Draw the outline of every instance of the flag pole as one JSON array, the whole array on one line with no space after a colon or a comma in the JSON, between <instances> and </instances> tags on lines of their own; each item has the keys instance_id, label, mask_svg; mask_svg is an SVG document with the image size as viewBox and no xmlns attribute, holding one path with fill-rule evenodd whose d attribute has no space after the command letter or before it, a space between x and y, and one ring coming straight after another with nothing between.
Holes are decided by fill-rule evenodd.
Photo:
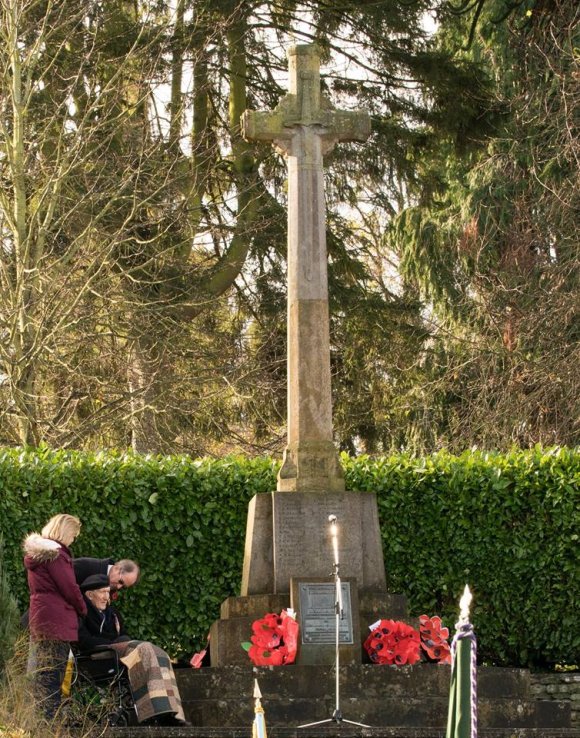
<instances>
[{"instance_id":1,"label":"flag pole","mask_svg":"<svg viewBox=\"0 0 580 738\"><path fill-rule=\"evenodd\" d=\"M470 609L472 596L467 584L460 601L460 613L451 647L452 659L452 667L446 738L477 738L477 683L476 640L474 631L470 621Z\"/></svg>"},{"instance_id":2,"label":"flag pole","mask_svg":"<svg viewBox=\"0 0 580 738\"><path fill-rule=\"evenodd\" d=\"M262 695L256 678L254 681L254 691L253 696L255 701L254 706L254 712L255 714L252 726L252 738L267 738L264 707L263 709L261 702Z\"/></svg>"}]
</instances>

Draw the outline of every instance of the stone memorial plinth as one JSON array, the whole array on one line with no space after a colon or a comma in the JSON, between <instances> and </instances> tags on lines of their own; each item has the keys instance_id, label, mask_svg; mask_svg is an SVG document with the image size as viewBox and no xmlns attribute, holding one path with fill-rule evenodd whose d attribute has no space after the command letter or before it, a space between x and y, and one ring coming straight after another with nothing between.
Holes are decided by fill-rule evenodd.
<instances>
[{"instance_id":1,"label":"stone memorial plinth","mask_svg":"<svg viewBox=\"0 0 580 738\"><path fill-rule=\"evenodd\" d=\"M242 596L257 594L289 592L291 577L332 577L333 559L328 520L329 515L337 515L339 539L340 574L342 578L353 577L357 579L359 591L386 591L386 579L375 494L371 493L274 492L254 496L249 505L241 592Z\"/></svg>"},{"instance_id":2,"label":"stone memorial plinth","mask_svg":"<svg viewBox=\"0 0 580 738\"><path fill-rule=\"evenodd\" d=\"M277 492L256 495L249 504L241 594L241 598L230 598L222 607L221 620L211 628L211 665L242 664L247 657L239 643L250 638L252 621L269 612L281 612L273 605L285 601L289 607L292 579L325 582L333 586L333 555L328 518L335 514L337 518L341 580L352 580L351 596L353 603L354 641L349 647L340 646L346 660L360 663L364 658L362 644L368 633L368 626L379 617L406 617L406 606L404 598L388 594L375 495L370 493ZM298 656L298 663L333 663L334 647L315 648L317 656L308 655L308 649ZM234 607L230 606L233 599L244 603ZM286 599L275 600L280 595Z\"/></svg>"}]
</instances>

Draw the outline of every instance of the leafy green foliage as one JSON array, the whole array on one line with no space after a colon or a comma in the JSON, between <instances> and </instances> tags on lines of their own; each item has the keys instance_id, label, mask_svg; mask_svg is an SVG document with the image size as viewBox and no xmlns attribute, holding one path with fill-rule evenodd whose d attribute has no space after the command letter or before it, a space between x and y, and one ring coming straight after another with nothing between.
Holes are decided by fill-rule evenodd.
<instances>
[{"instance_id":1,"label":"leafy green foliage","mask_svg":"<svg viewBox=\"0 0 580 738\"><path fill-rule=\"evenodd\" d=\"M2 675L5 665L11 657L18 629L18 607L10 586L10 581L4 566L4 544L3 537L0 533L0 678Z\"/></svg>"},{"instance_id":2,"label":"leafy green foliage","mask_svg":"<svg viewBox=\"0 0 580 738\"><path fill-rule=\"evenodd\" d=\"M579 592L577 559L580 488L580 454L566 449L536 450L507 453L466 452L457 457L443 452L424 458L400 455L374 460L364 456L354 460L343 458L348 488L373 491L377 494L389 590L406 594L412 614L435 613L444 616L451 628L457 616L459 598L466 582L475 593L472 617L477 633L480 659L499 665L544 665L557 662L577 664L580 657L580 638L575 624Z\"/></svg>"},{"instance_id":3,"label":"leafy green foliage","mask_svg":"<svg viewBox=\"0 0 580 738\"><path fill-rule=\"evenodd\" d=\"M457 615L458 600L466 581L475 592L473 614L482 660L503 665L577 663L580 657L575 615L578 605L578 577L577 566L580 453L577 449L537 449L506 454L467 452L457 457L444 452L423 459L402 454L378 459L342 457L348 489L376 492L390 589L407 595L412 613L442 614L451 628ZM277 464L268 458L248 459L233 456L220 460L110 453L97 454L44 450L0 450L0 531L5 535L7 567L21 607L28 601L19 543L28 531L40 528L53 513L66 511L80 516L84 525L73 551L78 555L131 557L142 564L142 579L137 587L121 594L119 604L132 635L153 639L173 653L190 653L204 641L211 622L218 618L221 601L239 592L247 505L253 495L274 490Z\"/></svg>"}]
</instances>

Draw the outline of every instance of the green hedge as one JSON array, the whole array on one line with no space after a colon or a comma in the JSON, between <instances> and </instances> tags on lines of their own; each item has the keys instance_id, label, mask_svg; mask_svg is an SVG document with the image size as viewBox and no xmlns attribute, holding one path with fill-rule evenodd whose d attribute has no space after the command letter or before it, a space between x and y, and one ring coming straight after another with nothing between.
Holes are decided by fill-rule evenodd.
<instances>
[{"instance_id":1,"label":"green hedge","mask_svg":"<svg viewBox=\"0 0 580 738\"><path fill-rule=\"evenodd\" d=\"M190 651L205 639L210 623L218 616L221 600L240 589L247 504L254 493L272 490L276 472L270 460L227 459L223 461L193 460L187 457L154 457L129 454L11 450L0 450L0 527L5 533L6 558L21 575L11 577L17 585L17 597L23 606L27 600L26 580L21 561L20 542L28 531L40 529L49 517L59 511L79 515L84 526L72 549L75 555L127 557L136 559L142 565L143 577L138 586L122 594L122 610L131 632L143 638L153 638L173 653Z\"/></svg>"},{"instance_id":2,"label":"green hedge","mask_svg":"<svg viewBox=\"0 0 580 738\"><path fill-rule=\"evenodd\" d=\"M412 614L441 614L452 628L462 587L468 581L474 593L473 618L478 636L480 657L489 663L518 665L580 662L576 615L578 604L578 527L580 452L567 449L535 450L503 454L466 453L458 458L444 453L421 459L401 455L379 459L342 457L348 488L377 492L389 589L408 595ZM140 585L121 595L120 605L134 635L155 640L173 653L190 653L202 643L223 599L239 592L247 505L253 494L274 490L277 463L269 459L193 460L185 456L157 457L128 454L0 449L0 531L5 537L6 561L21 607L27 604L27 591L19 544L28 531L40 528L53 513L65 511L79 515L84 527L73 548L77 555L133 557L144 567Z\"/></svg>"},{"instance_id":3,"label":"green hedge","mask_svg":"<svg viewBox=\"0 0 580 738\"><path fill-rule=\"evenodd\" d=\"M578 552L580 493L580 452L567 449L537 449L506 454L467 452L458 457L443 452L423 459L400 456L374 460L363 458L344 460L349 488L376 491L389 589L406 594L413 614L441 614L451 629L457 616L457 603L466 582L474 593L472 616L477 635L480 659L488 663L516 666L566 664L580 665L580 630L578 626L580 559Z\"/></svg>"}]
</instances>

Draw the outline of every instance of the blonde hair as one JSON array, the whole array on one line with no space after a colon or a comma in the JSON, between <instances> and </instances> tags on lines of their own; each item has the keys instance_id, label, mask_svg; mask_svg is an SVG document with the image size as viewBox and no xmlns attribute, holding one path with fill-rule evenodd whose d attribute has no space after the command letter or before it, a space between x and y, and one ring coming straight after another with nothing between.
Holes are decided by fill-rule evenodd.
<instances>
[{"instance_id":1,"label":"blonde hair","mask_svg":"<svg viewBox=\"0 0 580 738\"><path fill-rule=\"evenodd\" d=\"M78 535L81 527L81 521L77 517L67 514L59 514L52 517L42 529L41 536L54 540L67 546L71 544Z\"/></svg>"}]
</instances>

